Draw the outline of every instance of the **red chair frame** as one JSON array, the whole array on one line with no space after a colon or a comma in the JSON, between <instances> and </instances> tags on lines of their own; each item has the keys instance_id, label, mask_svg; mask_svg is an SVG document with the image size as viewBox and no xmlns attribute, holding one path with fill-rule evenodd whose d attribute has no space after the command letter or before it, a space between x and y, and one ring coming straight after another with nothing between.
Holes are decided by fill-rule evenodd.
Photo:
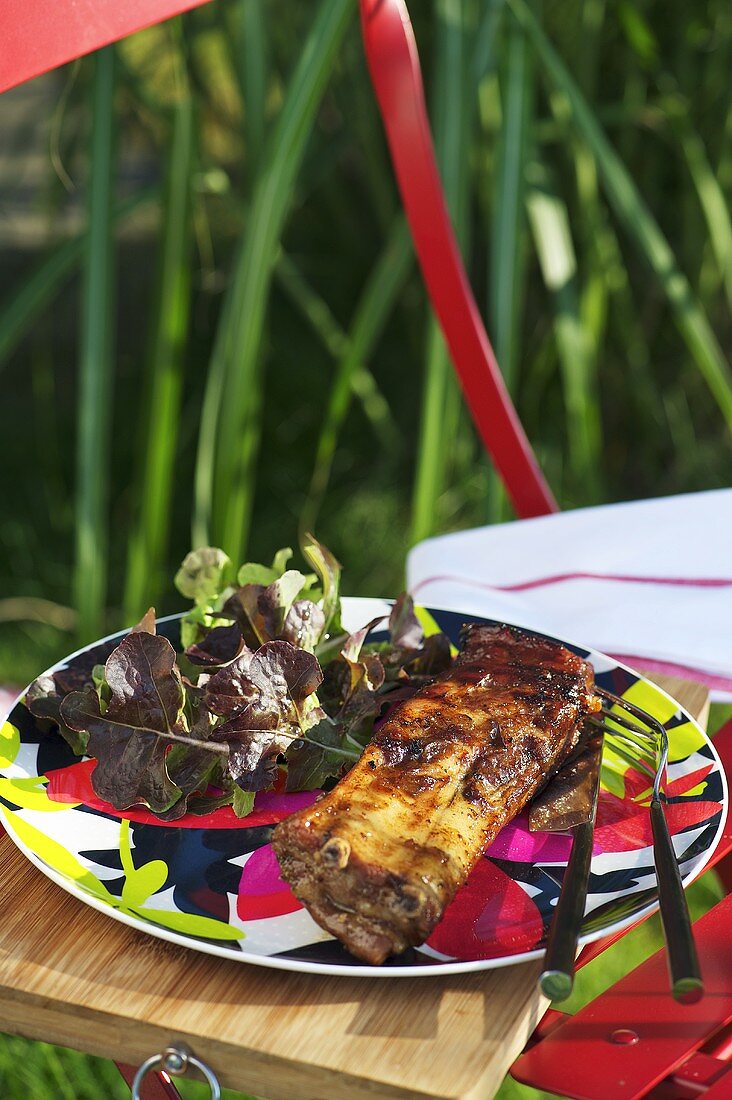
<instances>
[{"instance_id":1,"label":"red chair frame","mask_svg":"<svg viewBox=\"0 0 732 1100\"><path fill-rule=\"evenodd\" d=\"M559 510L542 473L509 396L467 278L448 215L435 158L426 108L418 55L406 5L402 0L360 0L362 31L370 73L378 101L403 202L425 284L439 321L466 399L477 428L519 516L527 518Z\"/></svg>"}]
</instances>

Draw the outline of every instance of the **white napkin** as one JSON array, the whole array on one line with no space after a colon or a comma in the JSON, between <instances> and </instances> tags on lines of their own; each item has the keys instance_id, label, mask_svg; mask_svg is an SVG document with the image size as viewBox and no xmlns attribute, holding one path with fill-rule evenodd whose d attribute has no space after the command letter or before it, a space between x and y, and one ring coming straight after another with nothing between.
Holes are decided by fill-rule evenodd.
<instances>
[{"instance_id":1,"label":"white napkin","mask_svg":"<svg viewBox=\"0 0 732 1100\"><path fill-rule=\"evenodd\" d=\"M418 603L472 613L538 629L599 650L643 668L696 679L707 684L716 700L732 700L732 488L658 499L602 506L449 534L424 541L409 553L407 568L408 586Z\"/></svg>"}]
</instances>

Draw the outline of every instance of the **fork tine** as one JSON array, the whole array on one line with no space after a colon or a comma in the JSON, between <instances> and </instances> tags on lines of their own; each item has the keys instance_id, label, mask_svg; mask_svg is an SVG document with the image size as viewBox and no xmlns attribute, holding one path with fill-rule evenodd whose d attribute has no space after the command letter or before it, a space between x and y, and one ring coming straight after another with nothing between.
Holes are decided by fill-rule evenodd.
<instances>
[{"instance_id":1,"label":"fork tine","mask_svg":"<svg viewBox=\"0 0 732 1100\"><path fill-rule=\"evenodd\" d=\"M604 710L605 717L622 726L627 731L649 740L656 734L656 758L654 762L656 766L653 791L654 800L661 801L661 790L665 787L668 756L668 735L664 726L652 715L628 700L598 686L596 690L598 695L615 706L620 708L645 724L647 730L638 727L624 716ZM617 731L609 730L610 738L618 737Z\"/></svg>"},{"instance_id":2,"label":"fork tine","mask_svg":"<svg viewBox=\"0 0 732 1100\"><path fill-rule=\"evenodd\" d=\"M655 771L657 751L657 739L652 735L642 736L634 725L625 721L622 716L611 714L605 714L603 720L604 729L613 736L624 740L634 745L640 752L648 755L653 761ZM616 729L609 725L609 721L615 723L622 728Z\"/></svg>"},{"instance_id":3,"label":"fork tine","mask_svg":"<svg viewBox=\"0 0 732 1100\"><path fill-rule=\"evenodd\" d=\"M615 722L626 730L630 732L643 743L655 745L657 738L654 732L649 729L644 729L629 719L623 714L603 710L603 714L606 720Z\"/></svg>"},{"instance_id":4,"label":"fork tine","mask_svg":"<svg viewBox=\"0 0 732 1100\"><path fill-rule=\"evenodd\" d=\"M607 725L599 718L593 717L587 720L595 727L604 732L608 746L634 768L638 769L647 775L651 784L655 781L656 760L644 750L634 741L626 739L623 732Z\"/></svg>"}]
</instances>

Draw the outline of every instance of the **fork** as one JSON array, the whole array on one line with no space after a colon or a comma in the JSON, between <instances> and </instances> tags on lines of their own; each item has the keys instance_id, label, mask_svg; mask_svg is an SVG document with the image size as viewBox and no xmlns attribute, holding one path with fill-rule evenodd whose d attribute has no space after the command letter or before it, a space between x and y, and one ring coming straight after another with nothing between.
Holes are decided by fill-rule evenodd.
<instances>
[{"instance_id":1,"label":"fork","mask_svg":"<svg viewBox=\"0 0 732 1100\"><path fill-rule=\"evenodd\" d=\"M687 902L664 810L666 777L669 747L667 730L659 720L638 706L596 685L595 690L605 703L621 709L625 714L603 708L602 717L592 716L589 721L604 731L606 739L619 754L647 773L652 783L652 794L650 806L654 860L658 885L659 905L666 944L673 997L682 1004L693 1004L701 999L704 990ZM608 720L620 729L608 725Z\"/></svg>"}]
</instances>

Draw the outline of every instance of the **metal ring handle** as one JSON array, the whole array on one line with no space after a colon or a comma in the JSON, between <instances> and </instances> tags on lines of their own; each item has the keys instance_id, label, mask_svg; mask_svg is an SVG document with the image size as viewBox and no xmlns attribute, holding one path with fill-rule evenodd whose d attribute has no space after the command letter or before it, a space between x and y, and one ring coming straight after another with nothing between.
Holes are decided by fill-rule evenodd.
<instances>
[{"instance_id":1,"label":"metal ring handle","mask_svg":"<svg viewBox=\"0 0 732 1100\"><path fill-rule=\"evenodd\" d=\"M131 1100L141 1100L140 1090L144 1079L148 1072L155 1069L160 1069L175 1077L183 1077L191 1065L200 1072L209 1086L211 1094L211 1100L221 1100L221 1090L217 1077L211 1068L195 1056L187 1046L181 1043L175 1046L170 1046L161 1054L151 1056L141 1064L136 1073L131 1086Z\"/></svg>"}]
</instances>

